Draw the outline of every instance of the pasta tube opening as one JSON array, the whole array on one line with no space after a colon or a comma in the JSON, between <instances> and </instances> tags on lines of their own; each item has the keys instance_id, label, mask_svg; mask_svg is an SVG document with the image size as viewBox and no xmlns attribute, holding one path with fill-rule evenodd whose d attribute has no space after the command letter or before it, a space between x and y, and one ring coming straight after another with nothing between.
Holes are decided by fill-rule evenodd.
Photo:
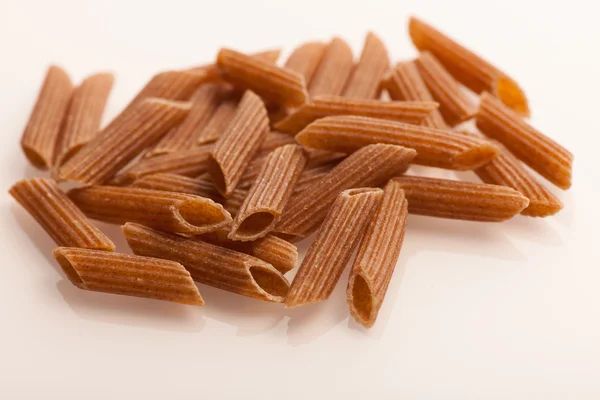
<instances>
[{"instance_id":1,"label":"pasta tube opening","mask_svg":"<svg viewBox=\"0 0 600 400\"><path fill-rule=\"evenodd\" d=\"M266 231L270 231L270 229L275 222L276 216L268 212L257 212L249 216L244 219L237 229L237 235L241 237L252 236L257 235L261 233Z\"/></svg>"},{"instance_id":2,"label":"pasta tube opening","mask_svg":"<svg viewBox=\"0 0 600 400\"><path fill-rule=\"evenodd\" d=\"M353 277L350 283L352 287L351 294L352 292L351 312L362 324L368 326L372 318L373 302L373 298L371 290L367 282L362 275L358 274Z\"/></svg>"},{"instance_id":3,"label":"pasta tube opening","mask_svg":"<svg viewBox=\"0 0 600 400\"><path fill-rule=\"evenodd\" d=\"M77 271L72 264L65 255L60 252L56 251L54 253L55 258L65 273L68 279L78 288L82 289L86 289L86 286L83 280Z\"/></svg>"},{"instance_id":4,"label":"pasta tube opening","mask_svg":"<svg viewBox=\"0 0 600 400\"><path fill-rule=\"evenodd\" d=\"M258 287L270 297L272 301L278 302L282 302L289 290L289 284L282 274L273 269L266 268L261 266L251 266L249 269L250 274Z\"/></svg>"}]
</instances>

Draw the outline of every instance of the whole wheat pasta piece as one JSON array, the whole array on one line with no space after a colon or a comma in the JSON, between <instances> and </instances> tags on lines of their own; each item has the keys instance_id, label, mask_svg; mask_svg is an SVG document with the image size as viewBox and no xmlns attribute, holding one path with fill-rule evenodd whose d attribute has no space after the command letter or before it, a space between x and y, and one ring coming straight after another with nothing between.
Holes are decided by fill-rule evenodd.
<instances>
[{"instance_id":1,"label":"whole wheat pasta piece","mask_svg":"<svg viewBox=\"0 0 600 400\"><path fill-rule=\"evenodd\" d=\"M371 217L381 201L383 190L376 188L359 188L344 191L339 194L328 213L314 241L309 248L291 285L285 304L287 308L323 301L328 299L353 253L356 246L360 243Z\"/></svg>"},{"instance_id":2,"label":"whole wheat pasta piece","mask_svg":"<svg viewBox=\"0 0 600 400\"><path fill-rule=\"evenodd\" d=\"M190 234L201 234L223 228L229 225L232 220L230 214L219 204L207 198L194 195L131 187L90 186L85 188L73 189L68 192L69 198L89 217L96 220L117 224L122 224L126 222L135 222L166 231Z\"/></svg>"},{"instance_id":3,"label":"whole wheat pasta piece","mask_svg":"<svg viewBox=\"0 0 600 400\"><path fill-rule=\"evenodd\" d=\"M304 78L307 85L309 85L325 52L326 44L322 42L307 42L296 48L290 55L286 61L284 67L297 73L301 74Z\"/></svg>"},{"instance_id":4,"label":"whole wheat pasta piece","mask_svg":"<svg viewBox=\"0 0 600 400\"><path fill-rule=\"evenodd\" d=\"M381 202L371 219L365 234L359 246L350 274L347 289L347 299L351 315L357 322L366 327L370 327L374 324L388 288L390 281L398 260L404 237L407 217L407 202L403 190L398 182L390 181L385 187Z\"/></svg>"},{"instance_id":5,"label":"whole wheat pasta piece","mask_svg":"<svg viewBox=\"0 0 600 400\"><path fill-rule=\"evenodd\" d=\"M135 107L140 102L149 98L158 98L179 101L184 101L189 100L192 95L200 85L208 81L209 77L206 73L202 72L172 70L159 73L153 76L150 80L131 101L121 113L129 112L131 108Z\"/></svg>"},{"instance_id":6,"label":"whole wheat pasta piece","mask_svg":"<svg viewBox=\"0 0 600 400\"><path fill-rule=\"evenodd\" d=\"M413 150L399 146L381 144L375 144L364 147L351 155L336 166L327 174L300 193L294 194L289 201L279 222L275 228L276 232L299 237L305 237L317 230L337 196L341 192L348 189L366 186L378 186L386 183L389 179L402 173L417 153Z\"/></svg>"},{"instance_id":7,"label":"whole wheat pasta piece","mask_svg":"<svg viewBox=\"0 0 600 400\"><path fill-rule=\"evenodd\" d=\"M481 97L481 102L476 115L477 128L487 136L500 142L517 157L541 175L560 188L565 190L571 187L572 180L572 172L573 154L556 142L534 128L521 118L517 113L513 111L496 98L484 92Z\"/></svg>"},{"instance_id":8,"label":"whole wheat pasta piece","mask_svg":"<svg viewBox=\"0 0 600 400\"><path fill-rule=\"evenodd\" d=\"M431 102L435 101L433 97L422 78L414 61L398 63L390 72L382 82L382 87L386 89L391 99L405 101L424 101ZM447 129L449 128L439 110L434 110L420 123L427 127L439 129Z\"/></svg>"},{"instance_id":9,"label":"whole wheat pasta piece","mask_svg":"<svg viewBox=\"0 0 600 400\"><path fill-rule=\"evenodd\" d=\"M408 203L408 209L409 213L445 218L490 222L499 222L509 219L518 214L529 205L529 200L521 193L511 188L504 186L457 181L442 179L411 176L393 178L404 190Z\"/></svg>"},{"instance_id":10,"label":"whole wheat pasta piece","mask_svg":"<svg viewBox=\"0 0 600 400\"><path fill-rule=\"evenodd\" d=\"M409 22L409 34L415 46L421 51L428 51L434 55L457 80L475 92L480 93L484 91L489 91L497 97L505 104L522 115L529 116L530 112L527 99L523 91L516 82L499 69L434 28L430 25L417 18L412 17Z\"/></svg>"},{"instance_id":11,"label":"whole wheat pasta piece","mask_svg":"<svg viewBox=\"0 0 600 400\"><path fill-rule=\"evenodd\" d=\"M290 115L276 124L275 127L278 131L294 134L299 132L311 123L321 118L329 116L351 115L393 120L413 124L420 124L430 113L438 108L438 104L434 102L410 101L386 101L335 96L318 96L311 99L311 101L298 109Z\"/></svg>"},{"instance_id":12,"label":"whole wheat pasta piece","mask_svg":"<svg viewBox=\"0 0 600 400\"><path fill-rule=\"evenodd\" d=\"M101 121L108 98L114 82L114 75L111 73L99 73L87 77L73 92L71 103L66 116L64 128L57 142L55 168L61 165L99 133Z\"/></svg>"},{"instance_id":13,"label":"whole wheat pasta piece","mask_svg":"<svg viewBox=\"0 0 600 400\"><path fill-rule=\"evenodd\" d=\"M246 91L241 100L235 115L233 119L216 143L211 153L208 171L216 187L224 197L228 197L233 191L241 178L248 163L258 151L269 129L269 124L266 110L263 101L254 92Z\"/></svg>"},{"instance_id":14,"label":"whole wheat pasta piece","mask_svg":"<svg viewBox=\"0 0 600 400\"><path fill-rule=\"evenodd\" d=\"M127 254L103 252L104 251L64 247L54 249L53 254L68 278L78 288L84 290L162 300L190 305L203 306L204 302L188 271L180 264L173 261Z\"/></svg>"},{"instance_id":15,"label":"whole wheat pasta piece","mask_svg":"<svg viewBox=\"0 0 600 400\"><path fill-rule=\"evenodd\" d=\"M124 234L129 245L135 254L172 260L180 263L188 270L195 281L224 290L261 300L282 303L289 289L289 284L283 274L268 263L253 256L204 242L195 238L186 238L178 235L161 232L138 224L128 223L123 226Z\"/></svg>"},{"instance_id":16,"label":"whole wheat pasta piece","mask_svg":"<svg viewBox=\"0 0 600 400\"><path fill-rule=\"evenodd\" d=\"M191 108L186 118L177 126L173 128L166 134L161 139L156 145L145 154L145 157L151 157L165 153L169 153L188 148L193 145L197 141L196 137L213 116L221 101L221 97L225 89L220 84L212 83L208 83L200 86L191 99Z\"/></svg>"},{"instance_id":17,"label":"whole wheat pasta piece","mask_svg":"<svg viewBox=\"0 0 600 400\"><path fill-rule=\"evenodd\" d=\"M381 81L390 67L390 61L386 47L382 40L373 32L369 32L366 37L361 56L348 81L343 92L344 96L348 97L372 99L378 99L381 94Z\"/></svg>"},{"instance_id":18,"label":"whole wheat pasta piece","mask_svg":"<svg viewBox=\"0 0 600 400\"><path fill-rule=\"evenodd\" d=\"M21 138L21 146L25 155L31 164L37 168L44 169L52 167L55 156L56 144L71 100L74 87L68 74L60 67L52 65L47 72L35 104Z\"/></svg>"},{"instance_id":19,"label":"whole wheat pasta piece","mask_svg":"<svg viewBox=\"0 0 600 400\"><path fill-rule=\"evenodd\" d=\"M218 53L217 64L223 78L241 88L248 89L256 93L266 100L284 106L298 106L304 103L307 98L306 86L304 79L300 74L265 61L228 49L223 49Z\"/></svg>"},{"instance_id":20,"label":"whole wheat pasta piece","mask_svg":"<svg viewBox=\"0 0 600 400\"><path fill-rule=\"evenodd\" d=\"M205 173L208 169L211 151L215 147L212 145L206 145L148 158L142 158L140 161L129 168L119 173L116 178L119 178L119 182L130 183L145 176L160 173L170 173L184 176L195 177ZM114 185L114 179L109 182Z\"/></svg>"},{"instance_id":21,"label":"whole wheat pasta piece","mask_svg":"<svg viewBox=\"0 0 600 400\"><path fill-rule=\"evenodd\" d=\"M330 163L328 164L324 164L310 169L306 169L301 173L295 186L294 187L294 193L298 193L304 191L314 183L322 178L334 168L336 164L334 163Z\"/></svg>"},{"instance_id":22,"label":"whole wheat pasta piece","mask_svg":"<svg viewBox=\"0 0 600 400\"><path fill-rule=\"evenodd\" d=\"M109 251L115 251L114 243L91 223L81 210L64 194L53 180L41 178L33 178L19 181L13 185L9 191L11 195L40 225L50 236L58 246L76 247Z\"/></svg>"},{"instance_id":23,"label":"whole wheat pasta piece","mask_svg":"<svg viewBox=\"0 0 600 400\"><path fill-rule=\"evenodd\" d=\"M57 175L59 179L79 181L88 184L102 184L111 178L148 146L153 144L172 127L184 118L189 110L189 104L166 100L150 98L140 102L128 112L123 112L102 131L64 164L60 168Z\"/></svg>"},{"instance_id":24,"label":"whole wheat pasta piece","mask_svg":"<svg viewBox=\"0 0 600 400\"><path fill-rule=\"evenodd\" d=\"M249 186L244 188L236 188L232 193L230 197L225 200L223 204L225 209L235 218L237 215L249 192Z\"/></svg>"},{"instance_id":25,"label":"whole wheat pasta piece","mask_svg":"<svg viewBox=\"0 0 600 400\"><path fill-rule=\"evenodd\" d=\"M321 118L308 126L295 137L298 142L309 147L338 152L350 153L368 144L380 143L393 144L413 148L418 152L414 162L418 164L457 170L470 170L485 164L495 157L498 151L497 147L489 141L472 135L467 135L447 130L441 130L386 120L365 117L345 116Z\"/></svg>"},{"instance_id":26,"label":"whole wheat pasta piece","mask_svg":"<svg viewBox=\"0 0 600 400\"><path fill-rule=\"evenodd\" d=\"M235 217L228 237L233 240L242 241L252 241L264 236L271 231L278 221L293 191L300 174L306 165L307 159L301 147L289 144L275 149L268 157L244 201Z\"/></svg>"},{"instance_id":27,"label":"whole wheat pasta piece","mask_svg":"<svg viewBox=\"0 0 600 400\"><path fill-rule=\"evenodd\" d=\"M296 144L295 138L288 134L282 133L275 131L271 131L267 133L259 149L258 157L262 156L267 155L277 148L287 145L292 144Z\"/></svg>"},{"instance_id":28,"label":"whole wheat pasta piece","mask_svg":"<svg viewBox=\"0 0 600 400\"><path fill-rule=\"evenodd\" d=\"M529 199L529 204L520 214L535 217L544 217L552 215L561 210L563 206L559 199L555 196L547 189L528 171L522 166L521 162L508 151L501 148L499 154L490 162L474 171L484 183L506 186L510 187L518 191Z\"/></svg>"},{"instance_id":29,"label":"whole wheat pasta piece","mask_svg":"<svg viewBox=\"0 0 600 400\"><path fill-rule=\"evenodd\" d=\"M315 71L308 87L308 92L310 96L325 95L341 95L344 89L346 83L354 68L354 64L352 51L349 45L341 38L334 37L330 43L326 47L316 71Z\"/></svg>"},{"instance_id":30,"label":"whole wheat pasta piece","mask_svg":"<svg viewBox=\"0 0 600 400\"><path fill-rule=\"evenodd\" d=\"M226 229L197 236L196 238L202 241L243 253L256 257L270 264L283 274L295 268L298 260L298 251L295 245L277 236L270 234L256 240L247 242L236 241L232 240L227 237L229 232Z\"/></svg>"},{"instance_id":31,"label":"whole wheat pasta piece","mask_svg":"<svg viewBox=\"0 0 600 400\"><path fill-rule=\"evenodd\" d=\"M197 135L197 144L200 145L215 142L225 130L235 115L240 99L240 95L238 91L232 90L222 92L219 104L206 124L205 124Z\"/></svg>"},{"instance_id":32,"label":"whole wheat pasta piece","mask_svg":"<svg viewBox=\"0 0 600 400\"><path fill-rule=\"evenodd\" d=\"M454 126L472 118L476 111L476 107L458 82L431 53L426 51L421 53L415 61L424 82L433 97L439 104L439 109L444 119L449 125Z\"/></svg>"},{"instance_id":33,"label":"whole wheat pasta piece","mask_svg":"<svg viewBox=\"0 0 600 400\"><path fill-rule=\"evenodd\" d=\"M196 72L201 72L206 74L208 81L213 82L218 82L222 81L218 66L214 63L189 68L187 71ZM267 62L276 63L281 53L281 49L272 49L252 54L251 56L262 60Z\"/></svg>"},{"instance_id":34,"label":"whole wheat pasta piece","mask_svg":"<svg viewBox=\"0 0 600 400\"><path fill-rule=\"evenodd\" d=\"M202 178L192 178L175 174L167 173L158 173L144 176L134 181L131 186L139 188L158 190L197 195L203 197L209 198L220 203L224 200L216 189L208 179Z\"/></svg>"},{"instance_id":35,"label":"whole wheat pasta piece","mask_svg":"<svg viewBox=\"0 0 600 400\"><path fill-rule=\"evenodd\" d=\"M307 168L314 168L326 164L336 163L342 160L347 157L347 154L338 152L333 152L325 150L309 148L305 146L304 149L308 157L308 161Z\"/></svg>"}]
</instances>

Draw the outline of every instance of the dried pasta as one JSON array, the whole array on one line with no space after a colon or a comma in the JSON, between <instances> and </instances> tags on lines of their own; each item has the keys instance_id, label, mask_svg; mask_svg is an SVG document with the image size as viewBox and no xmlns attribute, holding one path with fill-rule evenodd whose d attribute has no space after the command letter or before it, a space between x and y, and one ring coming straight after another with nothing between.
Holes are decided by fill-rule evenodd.
<instances>
[{"instance_id":1,"label":"dried pasta","mask_svg":"<svg viewBox=\"0 0 600 400\"><path fill-rule=\"evenodd\" d=\"M218 202L222 202L222 198L219 193L209 180L204 178L192 178L180 175L169 173L158 173L144 176L134 181L131 185L133 187L181 193L191 194L212 199Z\"/></svg>"},{"instance_id":2,"label":"dried pasta","mask_svg":"<svg viewBox=\"0 0 600 400\"><path fill-rule=\"evenodd\" d=\"M204 302L188 271L180 264L176 262L162 259L79 248L60 247L53 250L53 255L71 282L79 289L91 291L168 301L190 305L203 306Z\"/></svg>"},{"instance_id":3,"label":"dried pasta","mask_svg":"<svg viewBox=\"0 0 600 400\"><path fill-rule=\"evenodd\" d=\"M342 96L357 98L378 99L381 93L381 81L390 67L390 62L387 50L382 40L373 32L369 32L366 37L362 53L359 60L347 82Z\"/></svg>"},{"instance_id":4,"label":"dried pasta","mask_svg":"<svg viewBox=\"0 0 600 400\"><path fill-rule=\"evenodd\" d=\"M211 143L217 140L233 118L240 100L240 96L238 92L234 90L230 90L221 92L220 101L216 109L205 125L197 135L197 144L202 145L207 143Z\"/></svg>"},{"instance_id":5,"label":"dried pasta","mask_svg":"<svg viewBox=\"0 0 600 400\"><path fill-rule=\"evenodd\" d=\"M363 235L368 224L369 220L382 198L382 190L375 188L360 188L343 191L339 194L327 215L314 241L309 248L292 283L284 305L289 308L326 300L330 295Z\"/></svg>"},{"instance_id":6,"label":"dried pasta","mask_svg":"<svg viewBox=\"0 0 600 400\"><path fill-rule=\"evenodd\" d=\"M284 66L285 68L293 71L303 76L307 85L309 85L323 56L326 47L325 43L319 42L308 42L301 45L294 50L288 58Z\"/></svg>"},{"instance_id":7,"label":"dried pasta","mask_svg":"<svg viewBox=\"0 0 600 400\"><path fill-rule=\"evenodd\" d=\"M11 195L40 225L49 235L58 246L74 247L110 251L116 250L113 242L91 223L81 210L61 191L55 181L42 178L33 178L19 181L13 185L9 191Z\"/></svg>"},{"instance_id":8,"label":"dried pasta","mask_svg":"<svg viewBox=\"0 0 600 400\"><path fill-rule=\"evenodd\" d=\"M335 37L326 47L319 64L308 86L308 92L311 97L319 95L341 95L344 89L346 83L353 70L354 66L353 56L351 48L343 39Z\"/></svg>"}]
</instances>

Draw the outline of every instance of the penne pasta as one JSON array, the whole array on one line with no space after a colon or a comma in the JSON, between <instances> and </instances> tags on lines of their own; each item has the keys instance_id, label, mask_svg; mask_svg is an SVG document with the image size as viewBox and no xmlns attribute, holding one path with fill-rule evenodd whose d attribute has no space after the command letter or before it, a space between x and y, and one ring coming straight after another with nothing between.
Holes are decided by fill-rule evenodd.
<instances>
[{"instance_id":1,"label":"penne pasta","mask_svg":"<svg viewBox=\"0 0 600 400\"><path fill-rule=\"evenodd\" d=\"M308 157L308 161L307 168L312 168L326 164L336 163L342 160L347 157L347 154L337 152L333 152L325 150L315 149L305 147L304 150Z\"/></svg>"},{"instance_id":2,"label":"penne pasta","mask_svg":"<svg viewBox=\"0 0 600 400\"><path fill-rule=\"evenodd\" d=\"M415 46L421 51L428 51L435 56L456 79L470 89L477 93L488 91L495 95L506 105L520 114L526 116L530 114L527 98L517 83L497 68L428 24L412 16L409 22L409 34Z\"/></svg>"},{"instance_id":3,"label":"penne pasta","mask_svg":"<svg viewBox=\"0 0 600 400\"><path fill-rule=\"evenodd\" d=\"M204 127L200 131L197 136L197 144L201 145L214 142L219 138L221 134L227 127L235 115L240 98L239 93L232 90L228 93L225 92L221 94L220 101L216 109Z\"/></svg>"},{"instance_id":4,"label":"penne pasta","mask_svg":"<svg viewBox=\"0 0 600 400\"><path fill-rule=\"evenodd\" d=\"M405 101L420 101L433 102L434 98L428 89L420 74L416 65L414 62L403 62L396 65L382 82L382 87L386 89L391 99ZM423 126L439 129L447 129L449 128L439 110L433 110L422 122Z\"/></svg>"},{"instance_id":5,"label":"penne pasta","mask_svg":"<svg viewBox=\"0 0 600 400\"><path fill-rule=\"evenodd\" d=\"M415 63L419 70L420 75L432 96L439 104L439 109L444 119L449 125L454 126L472 118L476 112L476 108L459 83L454 79L437 59L430 53L425 51L416 59Z\"/></svg>"},{"instance_id":6,"label":"penne pasta","mask_svg":"<svg viewBox=\"0 0 600 400\"><path fill-rule=\"evenodd\" d=\"M289 201L279 222L275 228L276 232L299 237L305 237L317 230L340 191L363 186L378 186L386 183L389 179L402 173L417 154L414 150L399 146L379 144L364 147L351 155L335 167L326 175L300 193L293 195Z\"/></svg>"},{"instance_id":7,"label":"penne pasta","mask_svg":"<svg viewBox=\"0 0 600 400\"><path fill-rule=\"evenodd\" d=\"M294 193L298 193L304 191L309 187L315 182L319 180L332 170L331 169L336 165L331 163L329 164L325 164L312 168L304 170L300 175L296 184L294 188Z\"/></svg>"},{"instance_id":8,"label":"penne pasta","mask_svg":"<svg viewBox=\"0 0 600 400\"><path fill-rule=\"evenodd\" d=\"M358 248L357 256L353 263L348 282L347 291L347 300L352 317L363 326L370 327L374 324L383 301L398 260L404 237L407 217L407 202L400 184L391 180L385 187L381 202L371 218L365 234Z\"/></svg>"},{"instance_id":9,"label":"penne pasta","mask_svg":"<svg viewBox=\"0 0 600 400\"><path fill-rule=\"evenodd\" d=\"M325 52L326 44L321 42L307 42L296 48L289 56L284 66L285 68L293 71L303 76L307 85L309 85Z\"/></svg>"},{"instance_id":10,"label":"penne pasta","mask_svg":"<svg viewBox=\"0 0 600 400\"><path fill-rule=\"evenodd\" d=\"M198 132L202 131L204 127L212 117L220 103L222 94L225 90L222 85L213 83L203 85L195 92L190 101L191 105L190 111L184 120L177 126L173 128L165 135L161 139L154 147L145 154L145 158L167 153L170 153L188 148L197 141Z\"/></svg>"},{"instance_id":11,"label":"penne pasta","mask_svg":"<svg viewBox=\"0 0 600 400\"><path fill-rule=\"evenodd\" d=\"M499 141L505 146L516 156L541 175L560 188L565 190L571 187L573 154L557 143L534 128L522 119L517 113L513 111L496 98L484 92L481 97L481 102L476 115L476 121L478 129L487 136Z\"/></svg>"},{"instance_id":12,"label":"penne pasta","mask_svg":"<svg viewBox=\"0 0 600 400\"><path fill-rule=\"evenodd\" d=\"M484 183L506 186L515 189L529 199L529 205L524 209L520 214L535 217L544 217L555 214L563 208L562 203L529 172L523 167L520 161L505 149L501 149L498 155L493 160L474 171Z\"/></svg>"},{"instance_id":13,"label":"penne pasta","mask_svg":"<svg viewBox=\"0 0 600 400\"><path fill-rule=\"evenodd\" d=\"M193 147L189 149L148 158L143 158L131 167L121 172L118 176L120 181L130 183L145 176L160 173L168 173L192 177L198 176L208 171L210 155L214 147L213 145L205 145L203 146Z\"/></svg>"},{"instance_id":14,"label":"penne pasta","mask_svg":"<svg viewBox=\"0 0 600 400\"><path fill-rule=\"evenodd\" d=\"M35 104L21 138L21 147L26 157L33 166L39 169L47 169L53 166L55 155L56 144L59 137L64 119L68 110L74 88L71 80L67 73L60 67L52 65L47 72Z\"/></svg>"},{"instance_id":15,"label":"penne pasta","mask_svg":"<svg viewBox=\"0 0 600 400\"><path fill-rule=\"evenodd\" d=\"M363 235L373 212L377 209L382 197L382 190L375 188L360 188L343 191L337 197L326 217L314 241L309 248L292 283L285 301L285 306L289 308L322 301L328 299L341 275Z\"/></svg>"},{"instance_id":16,"label":"penne pasta","mask_svg":"<svg viewBox=\"0 0 600 400\"><path fill-rule=\"evenodd\" d=\"M209 161L208 172L215 186L224 197L229 197L240 180L247 164L257 152L268 131L269 123L265 106L261 99L251 91L247 91L243 96L233 119L216 143L211 153L211 157Z\"/></svg>"},{"instance_id":17,"label":"penne pasta","mask_svg":"<svg viewBox=\"0 0 600 400\"><path fill-rule=\"evenodd\" d=\"M101 121L108 98L114 82L114 75L110 73L100 73L87 77L73 92L71 103L67 112L64 127L56 145L56 159L54 167L58 167L66 161L99 133Z\"/></svg>"},{"instance_id":18,"label":"penne pasta","mask_svg":"<svg viewBox=\"0 0 600 400\"><path fill-rule=\"evenodd\" d=\"M366 37L361 56L348 81L343 92L343 96L355 98L379 99L381 92L381 81L390 67L390 61L386 47L382 40L373 32L369 32Z\"/></svg>"},{"instance_id":19,"label":"penne pasta","mask_svg":"<svg viewBox=\"0 0 600 400\"><path fill-rule=\"evenodd\" d=\"M485 164L495 157L498 151L497 147L487 140L475 136L463 134L447 130L441 130L391 121L364 117L344 116L321 118L308 126L295 137L298 142L308 147L337 152L350 153L366 145L378 143L394 144L415 149L417 153L414 163L442 168L461 170L470 170Z\"/></svg>"},{"instance_id":20,"label":"penne pasta","mask_svg":"<svg viewBox=\"0 0 600 400\"><path fill-rule=\"evenodd\" d=\"M265 301L282 303L289 289L289 284L282 273L269 264L255 257L198 240L158 231L136 224L128 223L123 226L124 234L129 245L135 254L172 260L180 263L188 270L195 281L224 290Z\"/></svg>"},{"instance_id":21,"label":"penne pasta","mask_svg":"<svg viewBox=\"0 0 600 400\"><path fill-rule=\"evenodd\" d=\"M274 125L278 131L294 134L299 132L312 122L324 117L348 115L386 119L413 124L420 124L433 111L439 106L434 102L408 101L387 101L351 98L338 96L317 96L281 121Z\"/></svg>"},{"instance_id":22,"label":"penne pasta","mask_svg":"<svg viewBox=\"0 0 600 400\"><path fill-rule=\"evenodd\" d=\"M259 156L269 155L272 151L282 146L292 144L296 144L295 139L290 135L274 131L270 131L272 132L267 133L259 149Z\"/></svg>"},{"instance_id":23,"label":"penne pasta","mask_svg":"<svg viewBox=\"0 0 600 400\"><path fill-rule=\"evenodd\" d=\"M298 106L304 103L307 98L306 86L303 78L300 74L265 61L228 49L223 49L218 53L217 62L222 77L239 88L251 90L267 101L284 106Z\"/></svg>"},{"instance_id":24,"label":"penne pasta","mask_svg":"<svg viewBox=\"0 0 600 400\"><path fill-rule=\"evenodd\" d=\"M202 241L243 253L256 257L270 264L283 274L295 268L298 258L298 251L295 245L279 237L269 234L257 240L246 242L234 241L227 238L228 232L224 230L204 234L198 237Z\"/></svg>"},{"instance_id":25,"label":"penne pasta","mask_svg":"<svg viewBox=\"0 0 600 400\"><path fill-rule=\"evenodd\" d=\"M9 191L11 195L40 225L49 235L58 246L75 247L111 251L116 250L113 242L91 223L84 214L60 189L54 180L41 178L33 178L19 181L13 185Z\"/></svg>"},{"instance_id":26,"label":"penne pasta","mask_svg":"<svg viewBox=\"0 0 600 400\"><path fill-rule=\"evenodd\" d=\"M503 186L465 182L442 179L408 176L393 178L400 184L405 193L408 203L408 209L409 213L445 218L490 222L499 222L509 219L518 214L528 206L529 200L514 189Z\"/></svg>"},{"instance_id":27,"label":"penne pasta","mask_svg":"<svg viewBox=\"0 0 600 400\"><path fill-rule=\"evenodd\" d=\"M53 250L53 255L71 282L78 288L84 290L168 301L190 305L203 306L204 302L188 271L179 263L172 261L155 258L85 249L62 247Z\"/></svg>"},{"instance_id":28,"label":"penne pasta","mask_svg":"<svg viewBox=\"0 0 600 400\"><path fill-rule=\"evenodd\" d=\"M207 64L190 68L186 71L195 72L200 72L206 74L208 81L213 82L217 82L222 81L219 70L218 66L214 63L210 64ZM281 53L281 49L273 49L251 54L251 56L262 60L267 62L276 63Z\"/></svg>"},{"instance_id":29,"label":"penne pasta","mask_svg":"<svg viewBox=\"0 0 600 400\"><path fill-rule=\"evenodd\" d=\"M123 112L100 133L64 164L60 168L57 175L59 179L79 181L88 184L101 184L113 177L117 172L135 158L146 147L153 144L167 131L184 118L190 107L184 103L151 98L140 102L128 112Z\"/></svg>"},{"instance_id":30,"label":"penne pasta","mask_svg":"<svg viewBox=\"0 0 600 400\"><path fill-rule=\"evenodd\" d=\"M191 194L212 199L218 202L222 202L223 200L219 193L209 180L204 178L194 178L168 173L157 173L159 174L147 175L142 177L134 181L131 185L133 187L148 189L159 190L171 192Z\"/></svg>"},{"instance_id":31,"label":"penne pasta","mask_svg":"<svg viewBox=\"0 0 600 400\"><path fill-rule=\"evenodd\" d=\"M293 191L296 183L307 162L306 156L300 146L290 144L275 149L267 158L256 180L250 189L234 220L228 236L231 240L244 241L256 240L270 232L278 221Z\"/></svg>"},{"instance_id":32,"label":"penne pasta","mask_svg":"<svg viewBox=\"0 0 600 400\"><path fill-rule=\"evenodd\" d=\"M325 49L320 62L308 86L308 92L311 97L321 95L341 95L344 89L346 83L354 68L354 64L352 51L349 45L341 38L335 36Z\"/></svg>"},{"instance_id":33,"label":"penne pasta","mask_svg":"<svg viewBox=\"0 0 600 400\"><path fill-rule=\"evenodd\" d=\"M200 234L217 230L228 226L232 220L230 215L222 206L207 198L186 194L130 187L88 186L88 187L70 190L67 195L89 218L115 224L122 224L128 222L135 222L166 231L190 234Z\"/></svg>"}]
</instances>

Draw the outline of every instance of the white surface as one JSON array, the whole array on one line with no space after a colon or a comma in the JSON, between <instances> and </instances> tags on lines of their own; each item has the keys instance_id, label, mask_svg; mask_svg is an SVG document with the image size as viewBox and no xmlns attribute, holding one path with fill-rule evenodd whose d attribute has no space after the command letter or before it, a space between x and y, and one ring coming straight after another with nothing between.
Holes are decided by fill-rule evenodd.
<instances>
[{"instance_id":1,"label":"white surface","mask_svg":"<svg viewBox=\"0 0 600 400\"><path fill-rule=\"evenodd\" d=\"M566 2L433 0L373 1L187 1L59 0L45 1L1 0L0 5L0 160L2 275L0 282L0 399L219 399L224 398L279 399L600 399L600 268L597 234L600 218L598 101L600 61L597 42L600 33L595 2L583 0ZM504 68L524 86L532 105L535 125L570 149L576 156L573 188L567 192L555 191L566 204L563 212L544 221L520 217L503 224L479 224L410 216L400 264L375 327L367 332L349 320L344 297L346 275L327 304L290 310L201 286L207 306L199 308L78 291L66 281L49 255L53 244L5 192L16 179L39 174L28 166L17 145L48 63L62 63L78 81L88 74L105 68L116 72L117 80L105 120L115 115L155 71L209 62L222 44L246 51L282 46L287 50L307 39L344 35L358 52L368 28L383 36L395 60L414 56L405 28L410 12L423 17ZM119 236L119 228L108 226L108 232Z\"/></svg>"}]
</instances>

